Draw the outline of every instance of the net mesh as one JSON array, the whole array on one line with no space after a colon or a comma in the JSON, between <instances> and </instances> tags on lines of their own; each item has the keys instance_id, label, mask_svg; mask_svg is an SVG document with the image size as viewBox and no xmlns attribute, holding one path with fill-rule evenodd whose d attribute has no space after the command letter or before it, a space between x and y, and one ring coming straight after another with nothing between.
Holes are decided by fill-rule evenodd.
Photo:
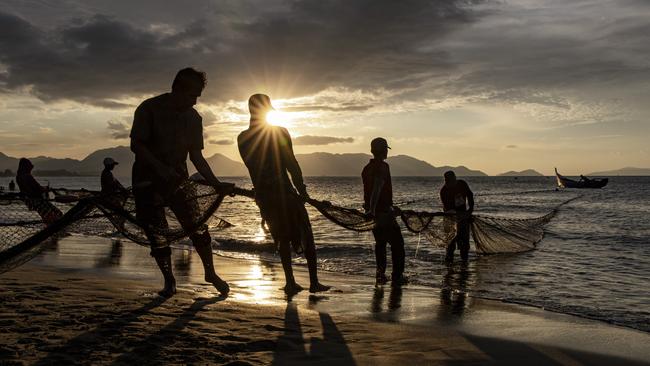
<instances>
[{"instance_id":1,"label":"net mesh","mask_svg":"<svg viewBox=\"0 0 650 366\"><path fill-rule=\"evenodd\" d=\"M187 180L179 187L191 208L191 224L184 229L171 211L166 207L167 225L160 227L143 227L136 218L134 198L130 190L109 195L83 190L54 190L55 199L27 200L19 194L0 194L0 273L5 272L31 259L64 233L74 233L86 235L103 236L121 235L140 245L150 245L145 229L158 240L164 240L170 244L179 241L195 231L208 229L212 231L228 228L232 225L214 215L226 195L201 181ZM560 207L578 198L578 196L562 202L546 215L528 219L518 219L474 214L469 220L476 252L480 254L512 253L532 250L543 237L545 225L555 216ZM456 237L458 219L455 215L438 212L421 212L410 210L403 210L398 213L406 228L412 232L422 234L433 246L444 248ZM327 201L308 199L308 203L315 207L322 215L339 226L356 231L369 231L375 227L375 220L359 210L337 206ZM236 188L231 194L254 198L254 191ZM48 221L53 215L57 219Z\"/></svg>"},{"instance_id":2,"label":"net mesh","mask_svg":"<svg viewBox=\"0 0 650 366\"><path fill-rule=\"evenodd\" d=\"M140 245L149 245L147 232L158 240L163 240L170 244L185 238L190 233L207 228L212 231L228 228L232 225L214 215L226 195L209 186L188 180L179 187L192 208L191 213L191 225L183 229L173 213L166 207L167 225L159 227L143 227L136 219L134 198L130 190L119 193L107 195L84 190L54 190L55 199L46 198L28 201L19 194L3 194L0 198L0 273L10 270L34 257L53 240L65 233L71 233L96 236L108 236L121 235ZM35 204L43 207L51 206L63 213L57 220L45 224L43 211L36 208Z\"/></svg>"}]
</instances>

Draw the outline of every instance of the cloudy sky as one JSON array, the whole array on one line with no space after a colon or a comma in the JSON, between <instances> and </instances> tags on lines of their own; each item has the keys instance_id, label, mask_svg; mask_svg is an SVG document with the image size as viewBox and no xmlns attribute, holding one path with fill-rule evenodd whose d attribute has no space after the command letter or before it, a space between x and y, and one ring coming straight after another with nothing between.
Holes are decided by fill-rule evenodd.
<instances>
[{"instance_id":1,"label":"cloudy sky","mask_svg":"<svg viewBox=\"0 0 650 366\"><path fill-rule=\"evenodd\" d=\"M287 126L294 137L297 152L368 152L371 138L384 135L393 148L391 154L407 154L437 165L463 165L492 174L531 168L550 175L554 166L568 174L633 166L650 167L650 46L650 2L645 0L540 0L536 1L298 0L199 0L191 2L70 0L48 1L4 0L0 5L0 152L14 156L82 157L99 148L126 145L134 108L145 98L168 91L175 71L189 65L205 70L210 80L197 108L203 114L207 156L217 152L238 159L234 138L247 124L245 101L251 93L269 93L280 111L278 123Z\"/></svg>"}]
</instances>

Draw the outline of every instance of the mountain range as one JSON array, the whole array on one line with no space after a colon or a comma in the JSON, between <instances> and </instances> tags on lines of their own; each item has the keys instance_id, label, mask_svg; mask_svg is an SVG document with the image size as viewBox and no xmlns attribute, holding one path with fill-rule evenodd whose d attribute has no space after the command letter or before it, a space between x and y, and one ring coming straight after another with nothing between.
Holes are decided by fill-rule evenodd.
<instances>
[{"instance_id":1,"label":"mountain range","mask_svg":"<svg viewBox=\"0 0 650 366\"><path fill-rule=\"evenodd\" d=\"M99 175L103 167L103 159L109 156L120 163L115 169L114 174L121 177L130 176L134 156L128 147L124 146L97 150L81 160L66 158L53 158L41 156L30 159L35 166L34 170L35 174L46 175L57 170L59 176L62 170L72 174L87 175ZM297 154L296 157L305 176L359 176L363 167L373 156L360 153L335 154L320 152L307 154ZM462 166L456 167L446 166L436 167L424 161L405 155L398 155L387 158L393 176L441 176L446 170L454 170L458 176L487 176L483 172ZM222 154L217 153L206 159L217 176L248 176L248 171L242 162L233 160ZM15 173L19 159L0 153L0 172L9 169ZM195 171L190 163L190 172Z\"/></svg>"},{"instance_id":2,"label":"mountain range","mask_svg":"<svg viewBox=\"0 0 650 366\"><path fill-rule=\"evenodd\" d=\"M542 176L544 175L532 169L526 169L528 170L518 171L509 171L498 175L498 176L517 177L529 177Z\"/></svg>"},{"instance_id":3,"label":"mountain range","mask_svg":"<svg viewBox=\"0 0 650 366\"><path fill-rule=\"evenodd\" d=\"M625 167L621 169L608 171L594 172L587 175L589 176L650 176L650 168Z\"/></svg>"}]
</instances>

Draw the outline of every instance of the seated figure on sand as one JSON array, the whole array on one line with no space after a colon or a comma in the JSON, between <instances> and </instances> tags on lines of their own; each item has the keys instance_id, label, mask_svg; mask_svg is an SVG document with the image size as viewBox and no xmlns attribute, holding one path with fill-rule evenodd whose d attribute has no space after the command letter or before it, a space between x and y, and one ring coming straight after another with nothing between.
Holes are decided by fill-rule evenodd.
<instances>
[{"instance_id":1,"label":"seated figure on sand","mask_svg":"<svg viewBox=\"0 0 650 366\"><path fill-rule=\"evenodd\" d=\"M299 165L294 155L290 134L285 128L269 125L266 120L267 114L273 109L269 96L256 93L249 98L249 107L251 115L249 128L238 135L238 145L241 156L248 169L255 191L255 199L263 219L268 225L273 238L278 246L285 275L286 283L284 290L287 294L295 294L303 288L295 282L291 261L291 247L293 246L297 253L304 253L308 265L310 280L310 292L326 291L330 288L318 282L316 251L310 221L303 203L309 198Z\"/></svg>"},{"instance_id":2,"label":"seated figure on sand","mask_svg":"<svg viewBox=\"0 0 650 366\"><path fill-rule=\"evenodd\" d=\"M60 210L47 200L47 196L49 191L49 187L43 187L34 178L31 173L34 166L28 158L20 158L17 172L16 181L27 206L30 210L35 211L40 215L44 223L48 225L60 219L63 215Z\"/></svg>"},{"instance_id":3,"label":"seated figure on sand","mask_svg":"<svg viewBox=\"0 0 650 366\"><path fill-rule=\"evenodd\" d=\"M375 218L375 226L372 231L375 239L376 273L376 285L384 285L388 280L385 274L387 263L387 256L386 249L388 243L391 247L392 267L391 281L393 285L407 284L407 278L403 275L405 264L405 256L404 241L400 227L395 218L398 208L393 206L392 193L392 184L389 165L384 161L387 157L389 147L387 141L383 138L379 137L372 140L371 145L372 158L362 171L362 176L364 191L364 208L367 214Z\"/></svg>"},{"instance_id":4,"label":"seated figure on sand","mask_svg":"<svg viewBox=\"0 0 650 366\"><path fill-rule=\"evenodd\" d=\"M122 209L126 200L128 199L129 192L114 176L112 171L119 163L110 157L106 157L103 161L104 168L101 174L101 188L102 198L106 204L107 203L116 208ZM121 230L123 229L125 218L116 215L111 217L111 221Z\"/></svg>"},{"instance_id":5,"label":"seated figure on sand","mask_svg":"<svg viewBox=\"0 0 650 366\"><path fill-rule=\"evenodd\" d=\"M198 172L212 185L223 191L231 191L234 185L222 183L216 178L202 154L203 144L202 118L193 107L200 96L206 84L206 74L188 67L178 72L173 82L171 91L146 100L136 109L131 134L131 150L136 154L132 172L132 184L136 207L136 219L145 227L152 229L163 228L167 226L165 207L169 207L185 230L189 231L196 211L180 186L188 177L186 162L188 155ZM229 285L219 277L214 270L211 238L206 226L197 231L188 233L193 245L202 261L205 273L205 281L211 283L223 295L229 292ZM163 275L165 283L164 289L159 293L163 296L172 296L176 291L176 284L172 269L171 250L167 242L149 230L147 235L151 245L151 254L155 259Z\"/></svg>"},{"instance_id":6,"label":"seated figure on sand","mask_svg":"<svg viewBox=\"0 0 650 366\"><path fill-rule=\"evenodd\" d=\"M473 193L466 182L456 178L454 171L448 171L443 174L445 182L440 191L440 197L443 207L443 212L456 214L456 235L454 239L449 242L446 252L445 262L452 263L456 245L459 248L462 261L465 262L468 260L471 216L474 208L474 202Z\"/></svg>"},{"instance_id":7,"label":"seated figure on sand","mask_svg":"<svg viewBox=\"0 0 650 366\"><path fill-rule=\"evenodd\" d=\"M125 192L126 190L123 186L114 176L112 172L116 165L120 164L110 157L106 157L103 161L104 168L101 174L101 193L106 194L110 194L122 192Z\"/></svg>"}]
</instances>

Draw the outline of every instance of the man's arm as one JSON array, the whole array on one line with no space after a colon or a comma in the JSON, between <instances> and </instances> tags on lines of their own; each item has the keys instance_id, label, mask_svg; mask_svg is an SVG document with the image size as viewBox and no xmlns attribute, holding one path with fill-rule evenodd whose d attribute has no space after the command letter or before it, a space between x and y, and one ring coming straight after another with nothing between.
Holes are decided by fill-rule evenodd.
<instances>
[{"instance_id":1,"label":"man's arm","mask_svg":"<svg viewBox=\"0 0 650 366\"><path fill-rule=\"evenodd\" d=\"M169 181L173 181L178 178L178 174L171 168L162 163L157 159L155 157L146 146L146 145L139 140L132 137L130 146L135 155L142 161L147 165L152 167L157 175L164 180Z\"/></svg>"},{"instance_id":2,"label":"man's arm","mask_svg":"<svg viewBox=\"0 0 650 366\"><path fill-rule=\"evenodd\" d=\"M467 184L467 197L469 208L469 213L472 213L474 209L474 197L473 193Z\"/></svg>"},{"instance_id":3,"label":"man's arm","mask_svg":"<svg viewBox=\"0 0 650 366\"><path fill-rule=\"evenodd\" d=\"M214 174L208 163L202 155L202 151L198 149L194 149L189 152L190 161L191 161L197 170L206 180L209 184L214 186L218 186L222 184L219 180Z\"/></svg>"},{"instance_id":4,"label":"man's arm","mask_svg":"<svg viewBox=\"0 0 650 366\"><path fill-rule=\"evenodd\" d=\"M373 187L370 200L370 209L369 213L376 216L376 207L379 201L380 193L385 183L384 179L380 175L376 175L373 180Z\"/></svg>"},{"instance_id":5,"label":"man's arm","mask_svg":"<svg viewBox=\"0 0 650 366\"><path fill-rule=\"evenodd\" d=\"M297 190L300 195L306 198L309 197L307 193L303 178L301 169L297 161L292 147L292 143L290 135L286 129L282 129L283 134L280 148L282 153L282 157L288 171L291 177L293 184Z\"/></svg>"}]
</instances>

